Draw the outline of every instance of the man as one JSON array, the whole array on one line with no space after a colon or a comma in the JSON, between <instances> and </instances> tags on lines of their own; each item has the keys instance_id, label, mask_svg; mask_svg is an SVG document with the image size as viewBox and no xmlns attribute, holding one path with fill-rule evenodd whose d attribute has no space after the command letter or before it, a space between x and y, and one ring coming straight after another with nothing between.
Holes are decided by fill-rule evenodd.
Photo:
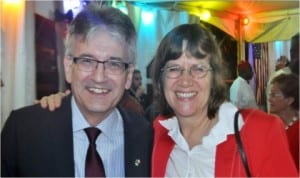
<instances>
[{"instance_id":1,"label":"man","mask_svg":"<svg viewBox=\"0 0 300 178\"><path fill-rule=\"evenodd\" d=\"M130 90L127 91L131 94L130 95L137 99L138 103L139 101L141 105L142 105L145 110L149 104L148 101L147 95L145 94L145 90L143 86L142 85L142 76L140 70L136 69L135 69L133 73L132 86L131 84Z\"/></svg>"},{"instance_id":2,"label":"man","mask_svg":"<svg viewBox=\"0 0 300 178\"><path fill-rule=\"evenodd\" d=\"M87 176L85 169L86 156L90 145L88 136L85 132L86 128L98 129L102 131L96 140L96 149L103 163L104 170L107 177L145 177L150 176L150 161L152 146L152 132L151 125L137 115L116 107L126 89L130 88L135 63L136 43L136 33L133 25L129 18L120 11L113 8L101 8L91 6L79 13L70 25L66 42L66 54L64 60L64 64L66 80L70 83L72 94L63 99L61 107L53 112L42 108L38 105L26 107L12 112L7 121L1 133L1 176L60 177L66 176L71 177L82 177Z\"/></svg>"},{"instance_id":3,"label":"man","mask_svg":"<svg viewBox=\"0 0 300 178\"><path fill-rule=\"evenodd\" d=\"M253 72L251 66L247 61L242 61L238 66L238 77L235 79L230 88L230 101L234 104L239 108L257 108L257 105L255 97L253 90L249 84L249 82L252 78L253 76Z\"/></svg>"},{"instance_id":4,"label":"man","mask_svg":"<svg viewBox=\"0 0 300 178\"><path fill-rule=\"evenodd\" d=\"M277 71L286 67L289 65L289 61L287 57L285 56L280 56L276 61L275 67L275 71Z\"/></svg>"}]
</instances>

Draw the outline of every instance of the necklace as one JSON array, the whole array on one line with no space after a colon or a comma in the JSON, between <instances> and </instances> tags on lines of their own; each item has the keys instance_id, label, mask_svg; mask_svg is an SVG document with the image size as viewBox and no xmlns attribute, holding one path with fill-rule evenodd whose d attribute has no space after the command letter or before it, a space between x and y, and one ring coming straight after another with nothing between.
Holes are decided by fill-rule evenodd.
<instances>
[{"instance_id":1,"label":"necklace","mask_svg":"<svg viewBox=\"0 0 300 178\"><path fill-rule=\"evenodd\" d=\"M294 116L291 121L287 123L285 129L287 129L295 123L298 119L298 118Z\"/></svg>"}]
</instances>

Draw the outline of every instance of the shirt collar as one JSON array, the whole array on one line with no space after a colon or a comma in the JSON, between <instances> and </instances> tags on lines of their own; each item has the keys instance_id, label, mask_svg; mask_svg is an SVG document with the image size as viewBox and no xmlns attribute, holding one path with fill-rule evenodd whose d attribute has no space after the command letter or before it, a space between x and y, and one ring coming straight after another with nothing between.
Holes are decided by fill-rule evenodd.
<instances>
[{"instance_id":1,"label":"shirt collar","mask_svg":"<svg viewBox=\"0 0 300 178\"><path fill-rule=\"evenodd\" d=\"M246 82L248 81L243 78L239 76L238 75L238 80L248 83Z\"/></svg>"},{"instance_id":2,"label":"shirt collar","mask_svg":"<svg viewBox=\"0 0 300 178\"><path fill-rule=\"evenodd\" d=\"M181 145L181 147L185 150L189 150L189 147L182 134L181 134L179 125L178 120L176 116L175 116L165 120L159 120L160 124L168 130L169 130L168 135L173 139L176 144L177 145Z\"/></svg>"},{"instance_id":3,"label":"shirt collar","mask_svg":"<svg viewBox=\"0 0 300 178\"><path fill-rule=\"evenodd\" d=\"M216 145L226 140L227 139L227 135L235 133L234 132L234 116L236 111L238 110L237 107L232 104L228 102L224 102L220 107L218 113L218 119L219 119L215 126L213 127L208 135L204 137L202 142L203 144ZM176 144L185 145L184 147L186 147L186 141L184 144L182 139L184 139L180 131L179 125L178 122L177 117L173 117L165 120L159 120L160 124L168 130L169 130L168 135L170 135L175 142ZM239 128L241 128L242 127L244 123L242 118L240 114L239 119Z\"/></svg>"},{"instance_id":4,"label":"shirt collar","mask_svg":"<svg viewBox=\"0 0 300 178\"><path fill-rule=\"evenodd\" d=\"M229 102L224 102L220 107L218 113L218 117L219 119L215 126L212 129L209 135L203 139L203 142L207 142L209 144L217 144L222 142L226 140L227 139L227 135L234 134L234 116L236 112L238 109L236 106ZM240 130L244 123L242 118L241 115L240 115L238 119L239 126Z\"/></svg>"},{"instance_id":5,"label":"shirt collar","mask_svg":"<svg viewBox=\"0 0 300 178\"><path fill-rule=\"evenodd\" d=\"M97 128L101 130L102 134L112 141L121 133L123 133L123 123L121 115L118 109L114 109L108 116L107 118L106 118L96 126ZM84 129L90 127L89 123L86 120L80 111L77 105L73 96L72 97L71 101L72 113L73 133Z\"/></svg>"}]
</instances>

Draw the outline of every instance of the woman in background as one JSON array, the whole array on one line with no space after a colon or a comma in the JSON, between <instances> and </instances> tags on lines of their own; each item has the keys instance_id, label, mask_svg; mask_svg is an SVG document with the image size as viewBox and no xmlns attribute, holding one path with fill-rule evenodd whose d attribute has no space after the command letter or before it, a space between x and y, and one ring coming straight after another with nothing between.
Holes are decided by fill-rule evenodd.
<instances>
[{"instance_id":1,"label":"woman in background","mask_svg":"<svg viewBox=\"0 0 300 178\"><path fill-rule=\"evenodd\" d=\"M282 120L285 125L285 127L288 138L290 149L297 168L299 169L299 76L295 74L281 74L273 79L271 82L271 90L269 94L270 112L279 116Z\"/></svg>"}]
</instances>

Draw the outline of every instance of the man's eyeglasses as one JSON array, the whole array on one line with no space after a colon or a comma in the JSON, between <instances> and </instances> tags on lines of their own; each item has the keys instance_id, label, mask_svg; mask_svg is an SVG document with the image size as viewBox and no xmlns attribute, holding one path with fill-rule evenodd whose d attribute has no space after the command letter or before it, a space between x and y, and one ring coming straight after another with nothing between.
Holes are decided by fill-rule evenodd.
<instances>
[{"instance_id":1,"label":"man's eyeglasses","mask_svg":"<svg viewBox=\"0 0 300 178\"><path fill-rule=\"evenodd\" d=\"M208 72L208 71L212 71L212 68L209 66L198 65L194 65L188 69L186 69L180 66L178 65L174 65L176 66L168 66L161 69L166 77L171 79L175 79L181 77L183 73L186 70L187 70L190 75L196 78L201 78L205 77Z\"/></svg>"},{"instance_id":2,"label":"man's eyeglasses","mask_svg":"<svg viewBox=\"0 0 300 178\"><path fill-rule=\"evenodd\" d=\"M74 62L77 66L79 70L87 72L92 72L96 70L97 68L99 63L103 64L104 68L105 69L103 70L109 74L119 75L124 73L123 72L127 70L129 66L129 63L121 62L122 61L112 59L104 61L99 61L95 59L84 57L73 57L73 60Z\"/></svg>"}]
</instances>

